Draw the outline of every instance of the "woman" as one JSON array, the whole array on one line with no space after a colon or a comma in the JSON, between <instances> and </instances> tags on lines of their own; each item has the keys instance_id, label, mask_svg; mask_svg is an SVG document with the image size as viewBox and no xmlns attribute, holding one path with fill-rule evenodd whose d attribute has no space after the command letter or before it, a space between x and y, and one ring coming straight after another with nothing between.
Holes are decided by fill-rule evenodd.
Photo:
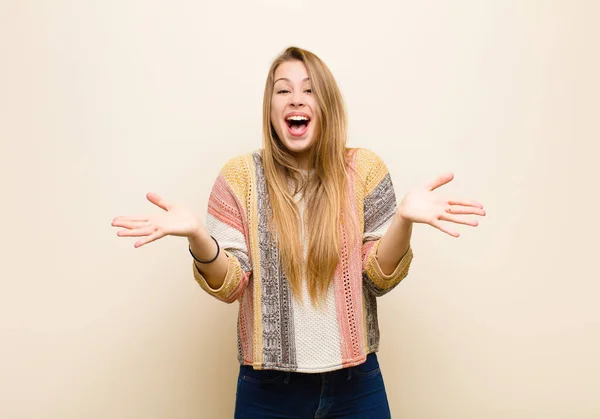
<instances>
[{"instance_id":1,"label":"woman","mask_svg":"<svg viewBox=\"0 0 600 419\"><path fill-rule=\"evenodd\" d=\"M413 256L410 240L413 223L427 223L454 237L459 235L442 221L477 226L477 222L464 215L486 215L481 205L475 201L443 199L434 190L452 180L452 174L443 175L429 184L410 191L397 206L390 175L382 159L368 150L346 148L346 116L340 92L327 66L313 52L289 47L273 62L266 82L263 110L263 149L231 160L221 170L210 196L205 228L190 211L150 193L146 198L165 211L156 216L118 217L112 222L121 237L139 237L136 248L168 235L188 237L195 279L206 292L227 303L239 301L238 334L238 356L240 364L235 413L235 418L304 417L384 418L391 417L383 380L376 355L379 345L376 297L389 293L407 274Z\"/></svg>"}]
</instances>

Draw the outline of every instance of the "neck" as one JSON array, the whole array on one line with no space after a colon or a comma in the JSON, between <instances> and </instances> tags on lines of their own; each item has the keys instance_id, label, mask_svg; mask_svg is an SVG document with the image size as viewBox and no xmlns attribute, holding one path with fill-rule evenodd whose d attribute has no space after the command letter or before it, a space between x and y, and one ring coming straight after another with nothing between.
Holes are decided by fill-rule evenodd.
<instances>
[{"instance_id":1,"label":"neck","mask_svg":"<svg viewBox=\"0 0 600 419\"><path fill-rule=\"evenodd\" d=\"M300 154L296 154L294 155L296 162L296 168L303 170L308 170L309 166L309 161L308 154L304 153Z\"/></svg>"}]
</instances>

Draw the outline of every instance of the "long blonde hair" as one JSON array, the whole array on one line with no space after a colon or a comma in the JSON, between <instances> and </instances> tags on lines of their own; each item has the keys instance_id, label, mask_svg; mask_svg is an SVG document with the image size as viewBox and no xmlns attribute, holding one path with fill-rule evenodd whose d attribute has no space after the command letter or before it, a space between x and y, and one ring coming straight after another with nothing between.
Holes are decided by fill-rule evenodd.
<instances>
[{"instance_id":1,"label":"long blonde hair","mask_svg":"<svg viewBox=\"0 0 600 419\"><path fill-rule=\"evenodd\" d=\"M340 259L342 233L353 230L344 227L352 217L346 217L349 212L347 195L348 155L346 146L347 128L347 118L342 96L335 80L327 66L312 52L291 46L281 53L272 64L267 77L263 102L263 166L272 208L270 223L276 234L281 263L291 286L293 295L301 301L303 276L306 276L307 286L313 305L318 306L323 302ZM274 75L278 66L287 61L300 61L305 65L312 85L312 91L319 106L315 138L309 154L309 178L304 178L296 166L294 157L279 139L271 121L271 103L274 87ZM300 192L304 194L306 205L304 220L300 220L300 213L293 196ZM300 222L305 225L305 232L308 236L308 252L305 264ZM290 180L294 190L290 192Z\"/></svg>"}]
</instances>

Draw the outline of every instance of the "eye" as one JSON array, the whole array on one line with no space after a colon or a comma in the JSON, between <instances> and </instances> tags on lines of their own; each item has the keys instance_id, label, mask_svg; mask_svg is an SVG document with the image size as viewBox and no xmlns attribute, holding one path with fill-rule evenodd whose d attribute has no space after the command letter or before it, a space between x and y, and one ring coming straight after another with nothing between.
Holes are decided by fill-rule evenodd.
<instances>
[{"instance_id":1,"label":"eye","mask_svg":"<svg viewBox=\"0 0 600 419\"><path fill-rule=\"evenodd\" d=\"M278 94L289 93L289 90L285 89L281 89L277 91Z\"/></svg>"},{"instance_id":2,"label":"eye","mask_svg":"<svg viewBox=\"0 0 600 419\"><path fill-rule=\"evenodd\" d=\"M305 93L310 93L308 94L312 93L312 89L307 89L306 88Z\"/></svg>"}]
</instances>

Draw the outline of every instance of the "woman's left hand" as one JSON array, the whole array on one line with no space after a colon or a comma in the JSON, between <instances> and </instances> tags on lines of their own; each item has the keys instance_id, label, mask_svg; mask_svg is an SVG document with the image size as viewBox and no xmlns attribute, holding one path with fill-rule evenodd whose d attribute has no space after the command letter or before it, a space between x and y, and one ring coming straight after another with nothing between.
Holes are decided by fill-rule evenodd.
<instances>
[{"instance_id":1,"label":"woman's left hand","mask_svg":"<svg viewBox=\"0 0 600 419\"><path fill-rule=\"evenodd\" d=\"M449 198L439 195L435 190L453 180L454 174L448 173L439 177L434 181L426 185L414 188L404 197L397 210L397 215L403 219L411 222L428 224L454 237L458 237L459 233L446 225L443 221L472 226L474 227L478 225L478 221L466 216L471 215L485 216L485 212L481 204L473 200Z\"/></svg>"}]
</instances>

